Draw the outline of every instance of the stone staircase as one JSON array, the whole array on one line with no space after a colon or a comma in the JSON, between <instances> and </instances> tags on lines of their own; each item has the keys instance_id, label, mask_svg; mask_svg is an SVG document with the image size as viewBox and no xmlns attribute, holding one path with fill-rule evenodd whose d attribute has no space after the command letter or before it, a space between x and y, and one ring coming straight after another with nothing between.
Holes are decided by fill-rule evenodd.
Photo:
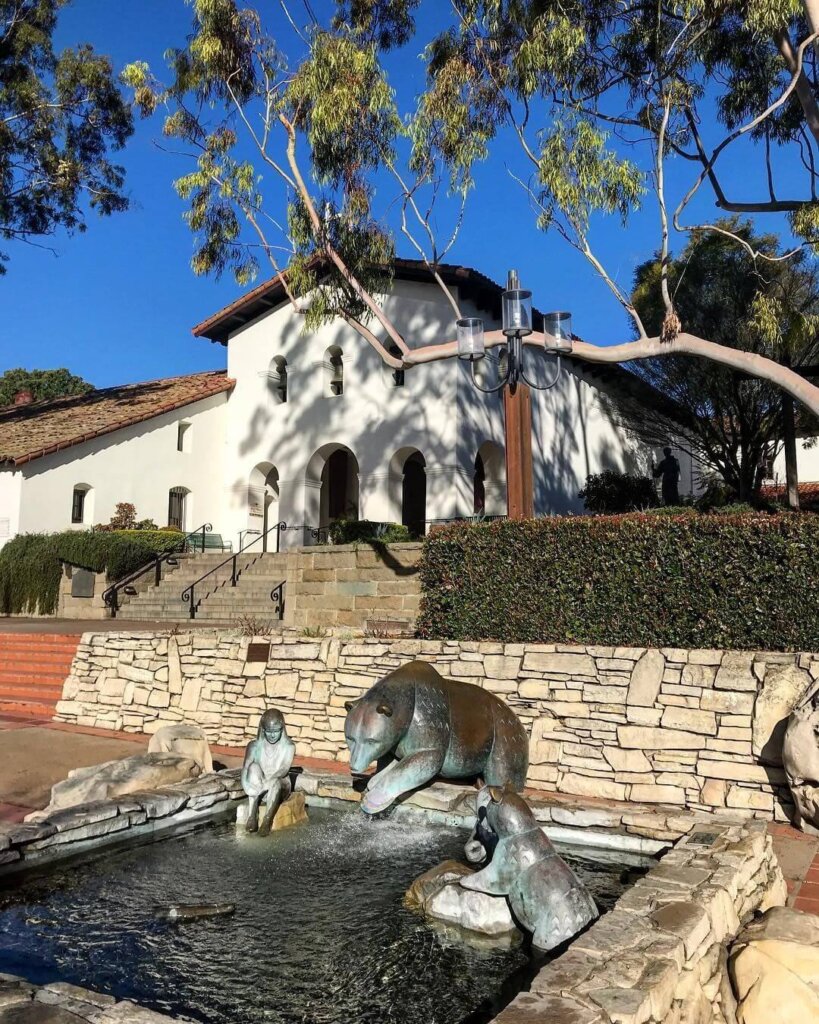
<instances>
[{"instance_id":1,"label":"stone staircase","mask_svg":"<svg viewBox=\"0 0 819 1024\"><path fill-rule=\"evenodd\" d=\"M287 554L283 553L254 553L250 551L237 557L239 576L235 587L231 586L232 563L216 568L227 556L221 552L179 556L177 567L164 566L162 581L156 585L151 572L136 584L137 593L130 596L121 592L118 618L136 621L166 621L183 623L189 620L189 604L180 596L191 584L211 569L217 570L195 588L196 621L217 625L231 625L241 616L250 616L273 624L277 622L276 608L270 592L286 579Z\"/></svg>"},{"instance_id":2,"label":"stone staircase","mask_svg":"<svg viewBox=\"0 0 819 1024\"><path fill-rule=\"evenodd\" d=\"M76 634L20 633L1 633L0 638L0 718L51 719L62 693L63 684L70 670L81 637Z\"/></svg>"}]
</instances>

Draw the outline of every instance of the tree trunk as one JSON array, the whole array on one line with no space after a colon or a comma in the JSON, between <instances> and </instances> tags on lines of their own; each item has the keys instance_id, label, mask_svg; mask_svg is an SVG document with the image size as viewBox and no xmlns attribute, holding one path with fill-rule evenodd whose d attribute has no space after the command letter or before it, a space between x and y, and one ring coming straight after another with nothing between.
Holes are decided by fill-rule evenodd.
<instances>
[{"instance_id":1,"label":"tree trunk","mask_svg":"<svg viewBox=\"0 0 819 1024\"><path fill-rule=\"evenodd\" d=\"M787 503L789 508L797 511L800 507L800 500L799 495L794 405L793 400L789 394L783 392L782 399L782 419L786 476Z\"/></svg>"},{"instance_id":2,"label":"tree trunk","mask_svg":"<svg viewBox=\"0 0 819 1024\"><path fill-rule=\"evenodd\" d=\"M532 433L531 399L529 387L519 382L513 394L509 388L504 388L504 396L508 515L510 519L534 518L533 484Z\"/></svg>"}]
</instances>

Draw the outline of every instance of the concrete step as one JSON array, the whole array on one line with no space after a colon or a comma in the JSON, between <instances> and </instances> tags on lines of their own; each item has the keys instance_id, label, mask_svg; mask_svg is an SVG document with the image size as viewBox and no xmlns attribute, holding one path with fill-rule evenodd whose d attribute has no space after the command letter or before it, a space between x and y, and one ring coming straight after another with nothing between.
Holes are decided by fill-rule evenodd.
<instances>
[{"instance_id":1,"label":"concrete step","mask_svg":"<svg viewBox=\"0 0 819 1024\"><path fill-rule=\"evenodd\" d=\"M50 702L4 700L0 699L0 718L46 721L50 721L54 714L55 708L54 704Z\"/></svg>"}]
</instances>

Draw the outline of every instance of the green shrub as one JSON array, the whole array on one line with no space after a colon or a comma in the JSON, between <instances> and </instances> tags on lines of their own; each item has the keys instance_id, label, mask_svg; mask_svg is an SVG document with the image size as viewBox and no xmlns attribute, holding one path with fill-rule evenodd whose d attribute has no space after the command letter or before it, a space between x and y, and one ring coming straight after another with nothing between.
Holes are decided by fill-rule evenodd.
<instances>
[{"instance_id":1,"label":"green shrub","mask_svg":"<svg viewBox=\"0 0 819 1024\"><path fill-rule=\"evenodd\" d=\"M583 489L577 495L583 499L586 510L598 514L616 514L648 509L658 505L656 491L652 480L648 477L607 470L600 473L588 475Z\"/></svg>"},{"instance_id":2,"label":"green shrub","mask_svg":"<svg viewBox=\"0 0 819 1024\"><path fill-rule=\"evenodd\" d=\"M426 540L420 569L423 593L418 629L420 637L517 642L811 651L819 649L819 585L815 568L819 559L819 520L813 515L729 516L631 514L618 517L559 517L482 525L456 524L434 531Z\"/></svg>"},{"instance_id":3,"label":"green shrub","mask_svg":"<svg viewBox=\"0 0 819 1024\"><path fill-rule=\"evenodd\" d=\"M98 573L104 571L111 582L120 579L139 568L157 554L181 549L182 535L156 530L126 530L110 532L84 531L70 531L54 534L26 534L13 538L0 551L0 614L53 614L57 608L62 560Z\"/></svg>"},{"instance_id":4,"label":"green shrub","mask_svg":"<svg viewBox=\"0 0 819 1024\"><path fill-rule=\"evenodd\" d=\"M366 520L356 520L340 519L333 522L329 528L329 536L332 544L371 543L375 542L385 544L409 542L412 538L407 527L396 523L379 523Z\"/></svg>"}]
</instances>

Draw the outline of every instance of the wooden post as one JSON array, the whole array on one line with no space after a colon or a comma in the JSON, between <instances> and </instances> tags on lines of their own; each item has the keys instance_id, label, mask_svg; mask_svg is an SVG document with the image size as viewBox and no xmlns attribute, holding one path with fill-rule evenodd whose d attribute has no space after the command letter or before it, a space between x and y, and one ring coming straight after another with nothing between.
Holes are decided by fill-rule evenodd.
<instances>
[{"instance_id":1,"label":"wooden post","mask_svg":"<svg viewBox=\"0 0 819 1024\"><path fill-rule=\"evenodd\" d=\"M534 518L531 397L529 386L519 382L513 394L509 388L504 389L505 432L508 517L512 519Z\"/></svg>"}]
</instances>

